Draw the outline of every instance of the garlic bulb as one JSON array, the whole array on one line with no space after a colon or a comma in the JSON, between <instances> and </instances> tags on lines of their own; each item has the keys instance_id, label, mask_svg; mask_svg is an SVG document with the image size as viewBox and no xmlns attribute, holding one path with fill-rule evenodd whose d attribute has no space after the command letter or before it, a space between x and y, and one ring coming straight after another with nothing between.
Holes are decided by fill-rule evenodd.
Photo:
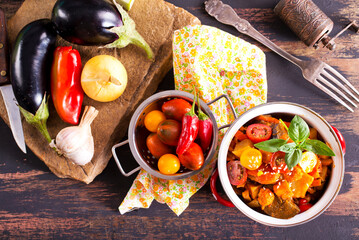
<instances>
[{"instance_id":1,"label":"garlic bulb","mask_svg":"<svg viewBox=\"0 0 359 240\"><path fill-rule=\"evenodd\" d=\"M93 137L91 131L91 124L97 115L98 114L98 110L91 106L86 106L82 117L80 122L78 126L73 126L67 127L63 129L57 134L55 144L53 139L49 146L56 148L59 154L63 155L72 161L76 164L80 165L84 165L91 161L94 154L94 142Z\"/></svg>"}]
</instances>

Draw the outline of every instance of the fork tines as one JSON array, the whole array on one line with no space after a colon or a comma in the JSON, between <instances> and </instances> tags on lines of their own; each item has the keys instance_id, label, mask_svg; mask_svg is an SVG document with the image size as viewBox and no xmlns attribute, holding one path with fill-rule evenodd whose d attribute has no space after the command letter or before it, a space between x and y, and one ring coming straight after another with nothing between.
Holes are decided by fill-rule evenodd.
<instances>
[{"instance_id":1,"label":"fork tines","mask_svg":"<svg viewBox=\"0 0 359 240\"><path fill-rule=\"evenodd\" d=\"M323 71L319 75L316 80L317 80L315 85L323 91L329 95L336 100L345 107L353 113L353 109L343 100L345 100L357 109L357 105L348 97L350 97L359 103L359 91L344 77L337 71L332 67L325 63L324 62Z\"/></svg>"}]
</instances>

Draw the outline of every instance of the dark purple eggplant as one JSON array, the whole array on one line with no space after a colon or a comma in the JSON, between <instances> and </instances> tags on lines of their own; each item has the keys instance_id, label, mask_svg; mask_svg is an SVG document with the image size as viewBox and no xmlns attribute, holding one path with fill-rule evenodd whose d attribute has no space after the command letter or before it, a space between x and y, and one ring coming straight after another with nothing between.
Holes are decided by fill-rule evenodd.
<instances>
[{"instance_id":1,"label":"dark purple eggplant","mask_svg":"<svg viewBox=\"0 0 359 240\"><path fill-rule=\"evenodd\" d=\"M66 40L73 43L81 45L102 45L111 43L118 39L118 35L108 30L113 27L119 27L123 25L120 13L117 10L114 6L102 0L58 0L54 6L52 14L52 20L56 26L59 35Z\"/></svg>"},{"instance_id":2,"label":"dark purple eggplant","mask_svg":"<svg viewBox=\"0 0 359 240\"><path fill-rule=\"evenodd\" d=\"M53 24L49 19L41 19L30 23L23 28L17 36L11 56L10 63L10 72L12 85L15 97L19 105L20 110L25 117L26 121L38 128L48 141L51 140L46 128L46 123L49 113L48 113L46 93L49 89L51 69L57 34Z\"/></svg>"},{"instance_id":3,"label":"dark purple eggplant","mask_svg":"<svg viewBox=\"0 0 359 240\"><path fill-rule=\"evenodd\" d=\"M104 0L58 0L55 4L52 11L52 21L55 25L59 35L65 40L75 44L91 46L95 45L100 46L121 48L126 46L131 43L143 48L146 52L149 59L153 59L153 53L150 47L142 37L135 29L135 23L121 6L114 2L115 6Z\"/></svg>"}]
</instances>

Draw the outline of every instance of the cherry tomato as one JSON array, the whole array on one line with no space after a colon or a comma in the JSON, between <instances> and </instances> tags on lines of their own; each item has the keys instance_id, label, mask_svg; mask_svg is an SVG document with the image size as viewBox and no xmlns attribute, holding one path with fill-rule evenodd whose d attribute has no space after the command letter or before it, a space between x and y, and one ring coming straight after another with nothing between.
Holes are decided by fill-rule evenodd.
<instances>
[{"instance_id":1,"label":"cherry tomato","mask_svg":"<svg viewBox=\"0 0 359 240\"><path fill-rule=\"evenodd\" d=\"M312 207L313 205L309 203L304 203L306 204L299 204L299 206L298 206L300 210L301 213L306 211Z\"/></svg>"},{"instance_id":2,"label":"cherry tomato","mask_svg":"<svg viewBox=\"0 0 359 240\"><path fill-rule=\"evenodd\" d=\"M315 153L311 152L305 152L302 154L302 158L298 164L302 169L305 173L309 173L313 171L313 170L317 164L318 160L319 161L317 156Z\"/></svg>"},{"instance_id":3,"label":"cherry tomato","mask_svg":"<svg viewBox=\"0 0 359 240\"><path fill-rule=\"evenodd\" d=\"M157 134L156 133L152 133L147 137L146 141L146 145L149 150L154 157L158 159L159 158L163 155L166 154L171 153L171 147L161 142Z\"/></svg>"},{"instance_id":4,"label":"cherry tomato","mask_svg":"<svg viewBox=\"0 0 359 240\"><path fill-rule=\"evenodd\" d=\"M263 141L267 140L271 137L272 133L272 129L268 125L262 124L253 124L249 125L246 131L246 133L249 139L254 143L262 142Z\"/></svg>"},{"instance_id":5,"label":"cherry tomato","mask_svg":"<svg viewBox=\"0 0 359 240\"><path fill-rule=\"evenodd\" d=\"M254 148L248 148L244 150L240 157L240 162L242 166L250 170L254 170L260 167L262 163L262 153L258 150Z\"/></svg>"},{"instance_id":6,"label":"cherry tomato","mask_svg":"<svg viewBox=\"0 0 359 240\"><path fill-rule=\"evenodd\" d=\"M299 204L297 205L303 205L308 203L308 200L304 198L300 198L299 200Z\"/></svg>"},{"instance_id":7,"label":"cherry tomato","mask_svg":"<svg viewBox=\"0 0 359 240\"><path fill-rule=\"evenodd\" d=\"M281 173L286 173L290 172L290 171L287 166L285 162L285 153L280 151L278 151L273 154L270 161L270 165L272 169L276 172Z\"/></svg>"},{"instance_id":8,"label":"cherry tomato","mask_svg":"<svg viewBox=\"0 0 359 240\"><path fill-rule=\"evenodd\" d=\"M157 130L158 125L163 121L166 120L164 113L158 110L154 110L150 112L145 116L144 122L146 129L150 131L151 132L156 132Z\"/></svg>"},{"instance_id":9,"label":"cherry tomato","mask_svg":"<svg viewBox=\"0 0 359 240\"><path fill-rule=\"evenodd\" d=\"M262 164L258 169L254 170L247 170L247 172L250 178L255 181L261 184L272 184L276 183L279 179L281 175L281 174L274 171L272 169L269 164Z\"/></svg>"},{"instance_id":10,"label":"cherry tomato","mask_svg":"<svg viewBox=\"0 0 359 240\"><path fill-rule=\"evenodd\" d=\"M161 156L159 160L158 161L158 168L161 173L166 175L175 174L180 168L180 162L177 156L173 154L166 154L162 156Z\"/></svg>"},{"instance_id":11,"label":"cherry tomato","mask_svg":"<svg viewBox=\"0 0 359 240\"><path fill-rule=\"evenodd\" d=\"M170 119L174 119L178 121L182 121L183 116L188 112L189 112L191 108L191 104L185 100L183 99L175 99L165 102L162 106L162 111L165 115L166 117Z\"/></svg>"},{"instance_id":12,"label":"cherry tomato","mask_svg":"<svg viewBox=\"0 0 359 240\"><path fill-rule=\"evenodd\" d=\"M178 156L180 161L183 166L191 170L197 170L201 168L203 166L204 162L204 157L202 149L197 143L193 142L190 146L187 151L182 154Z\"/></svg>"},{"instance_id":13,"label":"cherry tomato","mask_svg":"<svg viewBox=\"0 0 359 240\"><path fill-rule=\"evenodd\" d=\"M231 184L236 186L241 185L245 183L247 179L247 171L240 163L240 161L229 161L227 164L227 169L229 180Z\"/></svg>"},{"instance_id":14,"label":"cherry tomato","mask_svg":"<svg viewBox=\"0 0 359 240\"><path fill-rule=\"evenodd\" d=\"M159 124L157 130L157 134L160 140L164 143L171 146L177 146L180 136L182 128L181 123L178 122L178 121L170 119L164 121Z\"/></svg>"}]
</instances>

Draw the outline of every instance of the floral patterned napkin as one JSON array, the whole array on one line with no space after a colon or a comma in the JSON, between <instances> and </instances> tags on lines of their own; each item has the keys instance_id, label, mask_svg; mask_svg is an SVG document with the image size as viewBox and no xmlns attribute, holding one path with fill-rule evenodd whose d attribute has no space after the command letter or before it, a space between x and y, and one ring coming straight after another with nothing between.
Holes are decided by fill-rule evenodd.
<instances>
[{"instance_id":1,"label":"floral patterned napkin","mask_svg":"<svg viewBox=\"0 0 359 240\"><path fill-rule=\"evenodd\" d=\"M223 94L228 94L238 114L242 113L256 105L266 103L267 93L267 88L265 64L265 55L259 48L239 38L213 27L202 25L184 27L174 32L173 45L173 65L176 89L192 93L195 87L203 101L208 102ZM178 216L189 206L189 198L199 190L208 180L217 160L218 150L210 164L203 171L191 177L180 180L165 180L154 177L142 169L135 180L133 184L119 208L120 213L123 214L137 208L148 208L154 199L161 203L166 203ZM229 106L225 99L221 99L210 106L219 126L233 122L234 118ZM220 132L218 147L223 136L224 132Z\"/></svg>"}]
</instances>

